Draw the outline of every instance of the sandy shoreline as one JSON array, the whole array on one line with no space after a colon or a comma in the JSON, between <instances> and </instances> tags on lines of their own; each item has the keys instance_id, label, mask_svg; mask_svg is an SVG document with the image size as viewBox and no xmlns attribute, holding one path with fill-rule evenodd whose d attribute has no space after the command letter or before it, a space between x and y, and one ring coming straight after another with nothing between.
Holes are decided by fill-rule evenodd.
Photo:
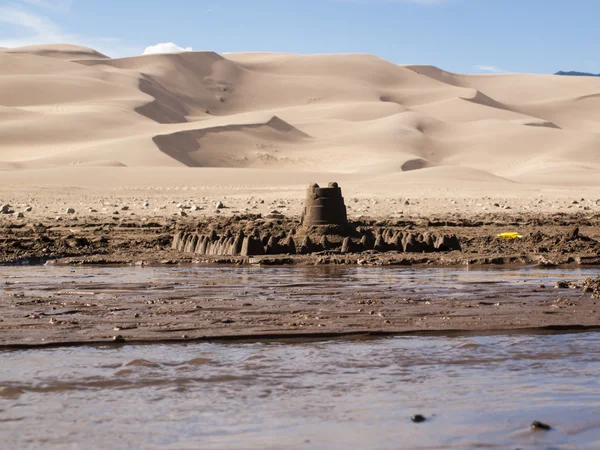
<instances>
[{"instance_id":1,"label":"sandy shoreline","mask_svg":"<svg viewBox=\"0 0 600 450\"><path fill-rule=\"evenodd\" d=\"M58 283L53 281L39 285L19 278L6 280L0 307L0 349L10 349L78 345L130 344L209 341L249 341L320 339L406 335L442 335L592 331L600 329L600 308L590 292L584 294L580 288L556 289L554 285L518 285L514 283L494 283L478 294L464 298L461 294L442 296L436 292L418 292L408 289L400 296L391 290L393 286L387 283L348 291L337 284L313 286L308 284L278 288L278 293L273 292L271 285L251 284L227 290L224 283L209 281L193 285L164 282L134 282L112 285L92 276L86 284Z\"/></svg>"},{"instance_id":2,"label":"sandy shoreline","mask_svg":"<svg viewBox=\"0 0 600 450\"><path fill-rule=\"evenodd\" d=\"M434 298L436 294L396 296L383 287L370 286L359 293L341 293L338 288L318 291L318 301L310 301L313 294L302 289L285 291L292 299L265 296L252 290L240 296L228 288L208 287L206 292L185 285L176 287L174 299L141 286L124 295L104 296L100 284L96 289L69 283L65 286L48 285L46 294L31 293L16 280L6 279L0 302L0 349L42 346L231 340L309 339L439 333L553 332L600 329L600 309L596 309L596 299L578 289L556 289L552 286L495 287L489 293L489 298L465 301L458 298ZM109 265L168 268L205 267L207 263L214 267L262 267L283 264L309 268L313 266L332 267L352 265L404 267L489 267L530 266L595 267L600 264L600 218L595 213L581 210L573 214L524 214L508 210L460 218L453 214L407 219L362 219L361 224L375 228L396 227L417 232L429 231L457 234L463 251L436 253L368 252L346 255L334 250L311 255L244 257L201 257L171 250L172 239L177 230L220 229L230 223L249 223L260 229L297 227L299 218L268 219L250 215L230 216L231 211L225 210L222 214L206 217L176 217L170 213L138 220L133 216L123 219L90 214L64 215L61 221L38 218L31 221L0 215L0 255L4 263L48 262L58 270L67 266L101 267ZM495 235L506 230L518 231L524 238L516 240L500 240Z\"/></svg>"},{"instance_id":3,"label":"sandy shoreline","mask_svg":"<svg viewBox=\"0 0 600 450\"><path fill-rule=\"evenodd\" d=\"M192 202L136 202L132 199L80 201L80 205L58 198L44 207L43 197L27 204L32 209L20 218L15 214L0 214L0 263L11 264L45 261L61 264L130 264L146 265L190 263L279 264L276 258L207 257L171 250L172 239L181 231L207 233L214 229L220 234L225 230L255 230L262 235L266 233L286 235L300 226L299 216L302 200L266 200L251 197L235 203L233 199L224 199L225 209L215 210L214 198ZM373 235L385 230L406 232L456 235L462 247L461 251L428 253L378 252L343 254L336 250L310 255L292 255L285 264L445 265L532 264L551 266L570 264L581 265L600 265L600 208L594 200L552 202L539 199L535 204L546 208L556 205L563 209L553 213L531 207L526 210L506 206L508 202L501 203L485 199L474 200L482 212L465 212L470 202L452 204L460 211L439 208L440 199L404 200L404 208L413 208L415 212L398 215L383 215L392 202L369 199L351 199L349 203L365 213L350 216L351 226L370 230ZM513 240L498 239L497 234L511 231L519 233L524 238ZM6 204L16 211L20 206L14 202ZM48 208L64 211L58 217Z\"/></svg>"}]
</instances>

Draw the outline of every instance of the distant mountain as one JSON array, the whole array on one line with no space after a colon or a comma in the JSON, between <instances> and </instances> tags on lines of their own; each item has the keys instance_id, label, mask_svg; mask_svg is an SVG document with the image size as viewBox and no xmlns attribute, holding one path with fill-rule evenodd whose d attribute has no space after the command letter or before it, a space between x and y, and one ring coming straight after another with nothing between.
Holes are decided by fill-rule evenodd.
<instances>
[{"instance_id":1,"label":"distant mountain","mask_svg":"<svg viewBox=\"0 0 600 450\"><path fill-rule=\"evenodd\" d=\"M556 75L569 76L585 76L600 77L600 74L595 74L582 72L572 71L564 72L566 71L560 71L554 74Z\"/></svg>"}]
</instances>

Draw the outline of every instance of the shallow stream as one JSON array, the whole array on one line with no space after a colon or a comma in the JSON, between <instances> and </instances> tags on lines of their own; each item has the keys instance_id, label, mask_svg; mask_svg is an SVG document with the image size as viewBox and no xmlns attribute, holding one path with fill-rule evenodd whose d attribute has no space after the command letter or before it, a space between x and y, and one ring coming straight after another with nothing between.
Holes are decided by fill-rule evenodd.
<instances>
[{"instance_id":1,"label":"shallow stream","mask_svg":"<svg viewBox=\"0 0 600 450\"><path fill-rule=\"evenodd\" d=\"M208 343L107 347L83 347L6 351L0 352L0 440L2 448L136 448L271 449L294 448L319 449L444 449L499 448L542 449L600 448L600 333L577 333L573 334L505 335L454 337L402 337L372 340L361 339L287 343ZM351 269L322 272L287 269L266 269L275 277L271 284L305 282L314 289L337 282L339 289L369 289L369 283L394 285L401 278L412 281L416 290L425 280L440 293L479 295L466 286L479 289L500 279L517 283L550 283L557 278L579 279L596 273L591 271L546 271L542 270L472 271L451 269L387 271ZM111 284L113 290L128 291L127 286L175 278L185 285L187 279L208 279L229 277L231 289L237 289L239 279L251 280L265 273L261 270L226 269L98 268L75 269L31 268L0 268L1 276L11 275L31 288L75 277L84 277L95 273L94 283ZM553 426L549 431L534 431L529 426L535 419ZM414 414L422 414L428 419L419 425L410 421Z\"/></svg>"}]
</instances>

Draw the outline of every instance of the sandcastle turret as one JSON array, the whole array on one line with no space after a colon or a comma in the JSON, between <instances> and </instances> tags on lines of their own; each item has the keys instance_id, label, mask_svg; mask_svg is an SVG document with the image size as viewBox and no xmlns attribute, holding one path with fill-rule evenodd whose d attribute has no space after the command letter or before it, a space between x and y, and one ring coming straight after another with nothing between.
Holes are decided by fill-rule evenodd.
<instances>
[{"instance_id":1,"label":"sandcastle turret","mask_svg":"<svg viewBox=\"0 0 600 450\"><path fill-rule=\"evenodd\" d=\"M322 188L317 184L309 185L304 209L302 215L302 225L306 227L314 226L335 225L345 226L348 224L347 219L347 214L345 205L341 190L337 183L329 183L328 188Z\"/></svg>"}]
</instances>

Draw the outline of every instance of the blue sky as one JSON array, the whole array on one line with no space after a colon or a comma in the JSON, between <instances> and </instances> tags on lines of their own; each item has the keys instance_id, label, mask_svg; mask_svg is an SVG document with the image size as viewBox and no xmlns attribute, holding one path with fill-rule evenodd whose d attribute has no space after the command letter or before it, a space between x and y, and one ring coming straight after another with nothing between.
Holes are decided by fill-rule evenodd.
<instances>
[{"instance_id":1,"label":"blue sky","mask_svg":"<svg viewBox=\"0 0 600 450\"><path fill-rule=\"evenodd\" d=\"M0 0L0 46L9 47L32 44L64 42L90 46L112 57L141 55L146 47L162 43L174 43L180 47L220 52L265 51L300 53L370 53L399 64L431 64L453 72L472 73L511 72L552 73L558 70L576 70L600 73L600 24L600 0L246 0Z\"/></svg>"}]
</instances>

